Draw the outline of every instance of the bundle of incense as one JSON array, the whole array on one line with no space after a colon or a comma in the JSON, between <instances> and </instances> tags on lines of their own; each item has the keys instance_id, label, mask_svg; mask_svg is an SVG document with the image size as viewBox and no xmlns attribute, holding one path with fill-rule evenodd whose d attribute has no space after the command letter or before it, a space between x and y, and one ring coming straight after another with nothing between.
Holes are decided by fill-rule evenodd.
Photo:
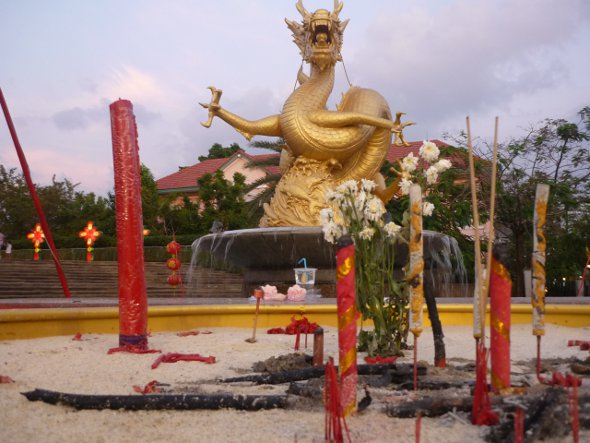
<instances>
[{"instance_id":1,"label":"bundle of incense","mask_svg":"<svg viewBox=\"0 0 590 443\"><path fill-rule=\"evenodd\" d=\"M495 234L494 230L496 182L498 139L498 116L495 121L491 182L489 234L488 236L486 265L485 274L482 268L481 257L481 250L480 227L475 175L471 130L469 117L466 118L471 191L475 248L475 282L473 316L473 334L476 339L485 339L485 313L489 288L490 276L492 257L492 248Z\"/></svg>"},{"instance_id":2,"label":"bundle of incense","mask_svg":"<svg viewBox=\"0 0 590 443\"><path fill-rule=\"evenodd\" d=\"M419 337L423 329L422 324L424 297L423 274L424 270L423 247L423 240L422 229L423 225L422 210L422 194L421 187L414 183L410 188L410 237L409 241L410 263L408 280L410 288L410 311L409 328L415 337Z\"/></svg>"},{"instance_id":3,"label":"bundle of incense","mask_svg":"<svg viewBox=\"0 0 590 443\"><path fill-rule=\"evenodd\" d=\"M533 315L533 335L539 337L545 334L544 312L545 308L545 288L546 284L545 263L546 248L545 229L548 199L549 197L549 186L545 184L538 184L536 190L534 213L534 228L533 243L532 266L532 299L531 299Z\"/></svg>"},{"instance_id":4,"label":"bundle of incense","mask_svg":"<svg viewBox=\"0 0 590 443\"><path fill-rule=\"evenodd\" d=\"M494 237L494 219L497 154L498 117L495 120L495 127L493 151L490 205L490 216L487 252L486 270L485 275L482 271L479 216L476 188L475 172L470 122L469 117L466 118L467 127L469 163L473 218L473 225L475 232L475 277L476 287L474 293L473 320L473 333L476 340L476 347L477 369L475 395L473 404L472 419L473 424L490 424L498 418L492 413L489 398L487 393L486 368L487 352L485 346L485 335L487 295L490 288L490 280L492 256L491 254ZM494 351L492 347L492 360Z\"/></svg>"},{"instance_id":5,"label":"bundle of incense","mask_svg":"<svg viewBox=\"0 0 590 443\"><path fill-rule=\"evenodd\" d=\"M481 315L482 281L481 277L482 273L480 233L479 215L476 189L475 172L470 122L470 118L466 116L468 154L470 177L470 182L472 206L472 212L474 235L474 240L475 254L474 258L475 270L475 283L473 303L473 334L475 339L478 340L484 337L482 325L482 317L485 322L485 317ZM485 313L485 305L484 307L484 315Z\"/></svg>"}]
</instances>

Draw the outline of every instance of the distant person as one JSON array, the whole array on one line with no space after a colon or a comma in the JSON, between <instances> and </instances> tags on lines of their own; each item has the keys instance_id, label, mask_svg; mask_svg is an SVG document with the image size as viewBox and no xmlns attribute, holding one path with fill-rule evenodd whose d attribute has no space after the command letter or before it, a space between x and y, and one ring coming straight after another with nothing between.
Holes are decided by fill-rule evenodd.
<instances>
[{"instance_id":1,"label":"distant person","mask_svg":"<svg viewBox=\"0 0 590 443\"><path fill-rule=\"evenodd\" d=\"M12 245L8 242L7 237L6 235L0 232L0 255L1 257L1 252L3 249L7 255L11 254L12 250Z\"/></svg>"}]
</instances>

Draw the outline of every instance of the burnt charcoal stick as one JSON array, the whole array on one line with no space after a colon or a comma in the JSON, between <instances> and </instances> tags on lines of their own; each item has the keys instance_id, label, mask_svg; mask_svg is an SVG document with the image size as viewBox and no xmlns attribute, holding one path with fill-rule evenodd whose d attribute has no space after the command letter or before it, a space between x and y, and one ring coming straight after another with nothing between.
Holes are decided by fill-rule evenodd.
<instances>
[{"instance_id":1,"label":"burnt charcoal stick","mask_svg":"<svg viewBox=\"0 0 590 443\"><path fill-rule=\"evenodd\" d=\"M97 410L108 409L143 410L185 410L230 408L241 410L256 410L287 407L287 395L256 396L252 395L209 395L175 394L123 395L93 395L64 393L40 389L36 389L22 394L30 401L41 401L55 405L59 404L73 407L77 409L93 409Z\"/></svg>"},{"instance_id":2,"label":"burnt charcoal stick","mask_svg":"<svg viewBox=\"0 0 590 443\"><path fill-rule=\"evenodd\" d=\"M224 379L220 381L226 383L245 382L252 382L258 384L280 384L322 377L326 370L322 367L312 367L310 368L298 369L289 371L270 373L255 374ZM390 372L393 378L411 379L413 375L412 366L407 364L384 364L364 365L364 364L357 367L359 375L378 375ZM418 375L426 375L426 367L418 367Z\"/></svg>"}]
</instances>

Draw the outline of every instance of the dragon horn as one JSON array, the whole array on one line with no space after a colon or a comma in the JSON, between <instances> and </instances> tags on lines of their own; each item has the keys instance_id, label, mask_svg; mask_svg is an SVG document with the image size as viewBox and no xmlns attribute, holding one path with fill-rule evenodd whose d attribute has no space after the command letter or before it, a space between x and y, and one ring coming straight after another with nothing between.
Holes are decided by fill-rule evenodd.
<instances>
[{"instance_id":1,"label":"dragon horn","mask_svg":"<svg viewBox=\"0 0 590 443\"><path fill-rule=\"evenodd\" d=\"M339 28L340 33L344 33L344 31L350 20L351 19L346 19L346 20L340 23Z\"/></svg>"},{"instance_id":2,"label":"dragon horn","mask_svg":"<svg viewBox=\"0 0 590 443\"><path fill-rule=\"evenodd\" d=\"M343 7L343 3L338 0L334 0L334 7L333 14L332 14L334 18L338 18L338 16Z\"/></svg>"},{"instance_id":3,"label":"dragon horn","mask_svg":"<svg viewBox=\"0 0 590 443\"><path fill-rule=\"evenodd\" d=\"M311 14L307 11L303 5L303 4L302 0L298 0L297 4L296 2L296 7L302 16L304 20L308 21L311 17Z\"/></svg>"}]
</instances>

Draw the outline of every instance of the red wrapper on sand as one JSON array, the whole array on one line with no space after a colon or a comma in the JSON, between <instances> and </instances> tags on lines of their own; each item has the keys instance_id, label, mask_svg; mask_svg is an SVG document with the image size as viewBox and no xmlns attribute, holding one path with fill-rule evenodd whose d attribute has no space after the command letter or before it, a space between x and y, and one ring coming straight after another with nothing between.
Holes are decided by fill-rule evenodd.
<instances>
[{"instance_id":1,"label":"red wrapper on sand","mask_svg":"<svg viewBox=\"0 0 590 443\"><path fill-rule=\"evenodd\" d=\"M144 267L143 234L143 220L142 216L139 149L137 141L137 131L132 102L126 100L118 100L110 105L114 170L118 267L119 283L119 346L134 346L147 349L147 294Z\"/></svg>"},{"instance_id":2,"label":"red wrapper on sand","mask_svg":"<svg viewBox=\"0 0 590 443\"><path fill-rule=\"evenodd\" d=\"M339 360L342 405L343 413L345 417L356 411L356 396L358 375L357 370L356 340L357 332L356 324L358 317L358 312L356 308L355 279L355 248L350 237L344 237L339 240L336 253L337 269L337 281L336 285L338 326Z\"/></svg>"},{"instance_id":3,"label":"red wrapper on sand","mask_svg":"<svg viewBox=\"0 0 590 443\"><path fill-rule=\"evenodd\" d=\"M510 321L512 280L506 267L494 256L492 259L490 281L490 303L491 311L490 318L491 338L490 342L491 364L491 383L494 391L499 391L510 387Z\"/></svg>"}]
</instances>

